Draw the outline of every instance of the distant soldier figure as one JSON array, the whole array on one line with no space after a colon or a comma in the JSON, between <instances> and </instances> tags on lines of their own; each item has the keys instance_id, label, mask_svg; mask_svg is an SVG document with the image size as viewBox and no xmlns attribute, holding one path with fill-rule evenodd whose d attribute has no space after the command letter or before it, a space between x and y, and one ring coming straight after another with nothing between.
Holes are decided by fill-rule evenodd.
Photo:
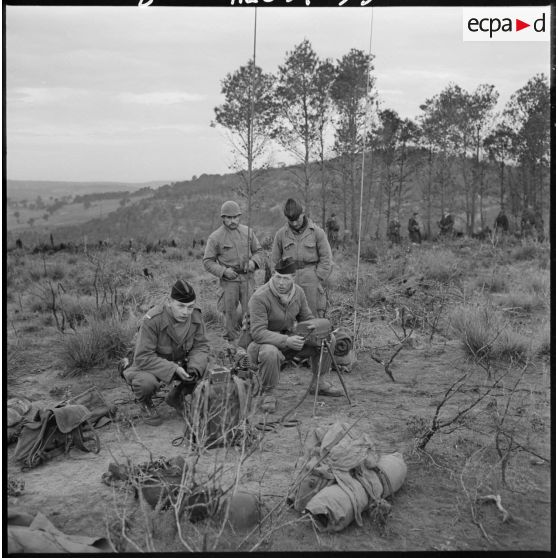
<instances>
[{"instance_id":1,"label":"distant soldier figure","mask_svg":"<svg viewBox=\"0 0 558 558\"><path fill-rule=\"evenodd\" d=\"M133 261L136 261L137 255L137 251L134 246L133 239L129 239L128 247L128 251L130 252L131 257Z\"/></svg>"},{"instance_id":2,"label":"distant soldier figure","mask_svg":"<svg viewBox=\"0 0 558 558\"><path fill-rule=\"evenodd\" d=\"M507 216L503 208L502 208L497 216L495 220L494 227L497 232L501 232L505 234L509 233L509 221Z\"/></svg>"},{"instance_id":3,"label":"distant soldier figure","mask_svg":"<svg viewBox=\"0 0 558 558\"><path fill-rule=\"evenodd\" d=\"M338 222L336 218L336 214L331 212L331 216L327 219L326 224L327 236L331 247L337 249L339 240L338 239L340 227Z\"/></svg>"},{"instance_id":4,"label":"distant soldier figure","mask_svg":"<svg viewBox=\"0 0 558 558\"><path fill-rule=\"evenodd\" d=\"M19 238L17 239L16 240L16 248L18 249L22 249L23 247L23 246L22 242L20 238Z\"/></svg>"},{"instance_id":5,"label":"distant soldier figure","mask_svg":"<svg viewBox=\"0 0 558 558\"><path fill-rule=\"evenodd\" d=\"M400 244L401 240L400 229L400 223L398 218L394 218L389 222L388 233L388 238L392 243L396 244Z\"/></svg>"},{"instance_id":6,"label":"distant soldier figure","mask_svg":"<svg viewBox=\"0 0 558 558\"><path fill-rule=\"evenodd\" d=\"M544 227L544 221L542 216L542 212L539 207L535 212L534 227L536 231L538 241L543 242L545 238Z\"/></svg>"},{"instance_id":7,"label":"distant soldier figure","mask_svg":"<svg viewBox=\"0 0 558 558\"><path fill-rule=\"evenodd\" d=\"M312 313L316 317L324 317L327 303L323 284L330 275L332 262L332 252L326 234L322 229L306 216L301 205L297 200L289 198L284 205L284 213L288 223L278 230L274 239L271 257L271 265L275 268L279 261L289 257L293 258L296 266L295 283L302 287Z\"/></svg>"},{"instance_id":8,"label":"distant soldier figure","mask_svg":"<svg viewBox=\"0 0 558 558\"><path fill-rule=\"evenodd\" d=\"M535 213L531 208L527 207L522 211L521 224L521 234L523 238L534 236L536 220Z\"/></svg>"},{"instance_id":9,"label":"distant soldier figure","mask_svg":"<svg viewBox=\"0 0 558 558\"><path fill-rule=\"evenodd\" d=\"M234 341L238 336L237 327L237 308L240 301L243 314L248 313L248 301L254 289L254 283L253 274L256 269L263 267L263 251L255 234L244 225L239 224L241 209L235 201L226 201L221 208L222 226L208 236L203 259L203 263L206 270L220 279L220 284L222 291L220 301L225 317L225 338L230 341Z\"/></svg>"},{"instance_id":10,"label":"distant soldier figure","mask_svg":"<svg viewBox=\"0 0 558 558\"><path fill-rule=\"evenodd\" d=\"M408 228L409 238L412 243L416 243L420 244L422 239L421 236L420 226L418 220L418 211L415 211L411 217L408 222Z\"/></svg>"},{"instance_id":11,"label":"distant soldier figure","mask_svg":"<svg viewBox=\"0 0 558 558\"><path fill-rule=\"evenodd\" d=\"M454 218L452 214L446 211L443 216L441 220L439 221L438 225L440 229L440 236L451 237L453 234Z\"/></svg>"}]
</instances>

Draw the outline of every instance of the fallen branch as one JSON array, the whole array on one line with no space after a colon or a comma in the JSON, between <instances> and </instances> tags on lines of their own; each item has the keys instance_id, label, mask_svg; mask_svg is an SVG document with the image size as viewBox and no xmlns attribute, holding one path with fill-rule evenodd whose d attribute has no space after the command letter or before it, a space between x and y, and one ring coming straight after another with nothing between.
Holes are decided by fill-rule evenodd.
<instances>
[{"instance_id":1,"label":"fallen branch","mask_svg":"<svg viewBox=\"0 0 558 558\"><path fill-rule=\"evenodd\" d=\"M400 344L393 354L392 354L387 362L384 361L371 353L370 356L373 360L382 365L384 368L385 373L389 376L392 381L395 382L395 380L390 369L390 365L398 354L404 347L406 342L411 336L413 332L412 331L402 340L401 340Z\"/></svg>"}]
</instances>

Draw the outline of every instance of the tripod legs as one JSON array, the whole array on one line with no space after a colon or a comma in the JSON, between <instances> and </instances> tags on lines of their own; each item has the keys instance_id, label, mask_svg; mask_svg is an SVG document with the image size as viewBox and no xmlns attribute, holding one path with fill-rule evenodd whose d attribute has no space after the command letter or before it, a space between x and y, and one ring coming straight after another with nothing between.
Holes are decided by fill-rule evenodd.
<instances>
[{"instance_id":1,"label":"tripod legs","mask_svg":"<svg viewBox=\"0 0 558 558\"><path fill-rule=\"evenodd\" d=\"M315 411L317 403L317 399L319 388L319 383L324 355L324 350L327 350L333 366L338 376L345 394L348 400L350 405L353 405L351 400L340 370L336 362L329 343L324 339L321 343L318 370L316 376L312 375L312 379L305 392L297 403L282 416L279 422L282 423L301 405L311 391L312 384L315 379L315 390L314 395L313 416L315 416Z\"/></svg>"},{"instance_id":2,"label":"tripod legs","mask_svg":"<svg viewBox=\"0 0 558 558\"><path fill-rule=\"evenodd\" d=\"M325 339L321 341L320 352L319 363L316 377L314 397L313 410L312 416L315 417L315 411L316 407L319 388L320 377L322 366L324 350Z\"/></svg>"},{"instance_id":3,"label":"tripod legs","mask_svg":"<svg viewBox=\"0 0 558 558\"><path fill-rule=\"evenodd\" d=\"M342 374L336 362L332 351L330 346L327 342L325 345L330 357L331 357L332 364L338 376L343 389L346 396L348 400L350 405L352 405L352 403L349 394L342 376Z\"/></svg>"}]
</instances>

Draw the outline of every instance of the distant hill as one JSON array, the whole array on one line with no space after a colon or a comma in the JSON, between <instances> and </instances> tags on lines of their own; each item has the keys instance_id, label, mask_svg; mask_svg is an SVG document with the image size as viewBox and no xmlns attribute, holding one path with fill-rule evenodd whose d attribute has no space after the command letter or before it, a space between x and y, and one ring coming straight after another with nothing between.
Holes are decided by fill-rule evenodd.
<instances>
[{"instance_id":1,"label":"distant hill","mask_svg":"<svg viewBox=\"0 0 558 558\"><path fill-rule=\"evenodd\" d=\"M248 223L247 202L238 192L241 181L239 175L232 174L203 174L190 180L167 183L151 189L136 183L135 188L144 188L119 199L107 194L79 198L83 202L64 206L49 217L44 212L30 223L20 208L17 223L12 208L8 210L8 244L19 237L26 243L46 242L51 232L56 242L95 242L102 240L118 243L126 242L130 239L147 242L172 239L186 246L195 238L204 238L221 223L219 212L221 204L228 199L237 200L243 209L242 223ZM257 179L263 187L252 198L251 223L260 238L273 234L285 221L282 211L283 202L290 196L301 197L294 174L301 175L301 167L294 165L267 169ZM386 227L385 215L379 225L376 201L368 203L367 199L380 183L378 164L371 179L367 168L364 181L365 193L363 208L363 235L368 238L378 230L384 235ZM330 160L327 178L329 192L327 198L327 215L335 210L343 227L345 211L350 220L350 190L344 209L338 161ZM422 178L419 172L413 172L408 175L401 206L402 234L406 234L406 220L414 208L421 205ZM322 226L320 171L315 163L310 169L311 183L307 213ZM495 179L490 179L486 187L484 205L486 222L492 224L498 209L498 185ZM459 210L454 199L456 226L461 231L465 226L463 210ZM437 233L436 221L440 218L440 209L435 203L432 208L432 232ZM132 189L130 184L111 183L114 193ZM355 182L355 199L360 187L360 177Z\"/></svg>"},{"instance_id":2,"label":"distant hill","mask_svg":"<svg viewBox=\"0 0 558 558\"><path fill-rule=\"evenodd\" d=\"M8 200L27 200L30 202L40 196L46 201L50 198L60 198L66 196L72 196L96 193L100 193L120 191L133 191L148 187L149 188L155 188L171 182L162 180L138 183L126 182L89 182L55 181L13 180L7 179L7 196Z\"/></svg>"}]
</instances>

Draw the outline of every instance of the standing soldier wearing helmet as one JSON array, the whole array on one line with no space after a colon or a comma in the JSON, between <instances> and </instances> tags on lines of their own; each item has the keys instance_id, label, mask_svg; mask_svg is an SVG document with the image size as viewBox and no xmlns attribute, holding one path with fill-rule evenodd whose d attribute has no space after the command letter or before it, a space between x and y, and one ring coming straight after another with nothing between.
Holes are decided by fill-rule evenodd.
<instances>
[{"instance_id":1,"label":"standing soldier wearing helmet","mask_svg":"<svg viewBox=\"0 0 558 558\"><path fill-rule=\"evenodd\" d=\"M246 226L239 223L241 212L239 205L233 201L226 201L221 208L222 226L208 236L203 259L203 263L206 270L220 279L220 285L222 289L222 304L225 317L226 339L233 342L237 336L237 308L240 301L243 314L248 313L248 300L254 288L253 271L263 266L263 251L258 240L253 231Z\"/></svg>"},{"instance_id":2,"label":"standing soldier wearing helmet","mask_svg":"<svg viewBox=\"0 0 558 558\"><path fill-rule=\"evenodd\" d=\"M290 198L286 201L284 208L284 214L287 219L287 224L277 231L273 243L271 257L273 268L282 259L290 257L295 261L296 269L295 283L302 287L313 315L317 317L324 317L326 309L326 297L323 284L330 275L332 264L332 251L325 232L306 216L301 205L297 200Z\"/></svg>"}]
</instances>

